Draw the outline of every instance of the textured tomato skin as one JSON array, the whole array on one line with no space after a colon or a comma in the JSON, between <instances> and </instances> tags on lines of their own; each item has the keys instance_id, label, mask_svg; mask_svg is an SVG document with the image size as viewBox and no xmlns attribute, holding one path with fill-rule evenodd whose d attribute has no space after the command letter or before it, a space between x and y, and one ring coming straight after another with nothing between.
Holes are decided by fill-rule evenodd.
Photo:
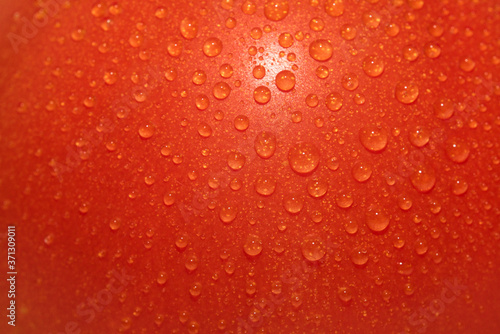
<instances>
[{"instance_id":1,"label":"textured tomato skin","mask_svg":"<svg viewBox=\"0 0 500 334\"><path fill-rule=\"evenodd\" d=\"M161 5L153 2L85 3L73 1L52 6L43 16L33 4L9 4L2 25L0 123L0 218L3 229L12 224L18 225L18 333L178 332L183 333L394 333L499 333L499 155L499 8L494 1L443 3L400 2L370 1L346 2L342 16L332 17L323 3L289 1L288 14L278 22L265 17L265 1L256 1L256 13L247 16L241 9L243 1L208 1L202 4L174 1ZM292 166L298 145L316 148L318 164ZM324 61L312 59L311 43L330 40L333 55ZM286 93L276 86L276 77L283 69L295 73L295 87ZM276 140L274 151L267 156L255 148L264 131ZM198 31L194 40L183 37L180 28L185 17L197 20ZM215 36L223 43L220 54L209 58L203 51L206 41ZM258 86L268 87L272 98L265 104L256 103L253 93ZM256 190L262 177L275 182L275 190L265 197ZM228 97L220 100L213 93L221 81L232 87ZM346 23L358 31L352 41L342 37L341 30ZM248 130L235 129L235 119L241 114L249 118ZM290 32L295 43L287 48L279 45L279 35ZM383 60L383 72L370 71L363 63ZM193 72L203 70L207 79L202 85L193 84ZM229 79L221 76L220 66L229 63L235 71ZM267 69L263 79L254 78L253 69L260 64ZM358 87L350 91L346 83L345 76L358 77ZM330 69L327 79L317 77L317 67L323 65ZM237 151L245 158L240 170L238 157L231 165L227 159ZM311 29L313 17L325 22L323 31ZM453 114L449 115L435 103L451 103ZM418 49L418 57L411 61L407 45ZM423 146L416 127L430 136ZM251 36L254 26L264 31L258 40ZM401 88L418 86L418 96L411 102L413 90ZM401 27L393 38L390 23ZM287 1L276 1L278 12ZM199 107L208 98L208 109ZM375 130L377 137L366 137Z\"/></svg>"}]
</instances>

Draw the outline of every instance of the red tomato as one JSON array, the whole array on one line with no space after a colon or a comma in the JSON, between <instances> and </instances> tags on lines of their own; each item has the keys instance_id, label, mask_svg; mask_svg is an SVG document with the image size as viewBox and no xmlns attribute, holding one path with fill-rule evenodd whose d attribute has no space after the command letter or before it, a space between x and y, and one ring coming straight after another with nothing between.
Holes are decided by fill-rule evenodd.
<instances>
[{"instance_id":1,"label":"red tomato","mask_svg":"<svg viewBox=\"0 0 500 334\"><path fill-rule=\"evenodd\" d=\"M15 266L3 267L11 281L2 280L3 332L39 333L500 333L499 245L500 7L495 1L345 0L250 0L86 2L51 0L44 2L8 2L2 15L0 125L0 191L3 263L14 247ZM16 226L15 238L8 233L7 226Z\"/></svg>"}]
</instances>

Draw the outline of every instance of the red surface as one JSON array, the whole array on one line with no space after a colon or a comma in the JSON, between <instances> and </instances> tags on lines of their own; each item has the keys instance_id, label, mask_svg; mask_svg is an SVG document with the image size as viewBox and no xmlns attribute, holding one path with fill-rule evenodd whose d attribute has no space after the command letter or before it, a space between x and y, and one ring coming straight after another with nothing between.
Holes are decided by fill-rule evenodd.
<instances>
[{"instance_id":1,"label":"red surface","mask_svg":"<svg viewBox=\"0 0 500 334\"><path fill-rule=\"evenodd\" d=\"M499 333L499 182L500 8L494 1L426 2L420 10L420 1L358 1L346 3L342 16L328 16L323 1L289 2L289 12L280 22L266 18L263 1L257 1L254 15L242 12L242 1L170 2L162 5L154 2L99 3L73 1L51 8L32 35L25 35L23 17L32 22L37 5L9 4L7 20L2 20L2 36L25 38L13 48L8 38L2 38L0 116L0 220L3 226L17 224L17 333L150 333L154 332L193 333ZM334 52L324 63L312 59L309 45L316 40L328 40ZM258 153L256 139L262 131L276 136L275 152L269 157ZM276 87L276 75L286 69L296 76L294 89L286 92ZM374 78L362 68L370 55L385 63L383 73ZM211 58L203 54L203 44L214 36L222 42L221 54ZM297 147L314 148L309 162L292 169ZM271 100L265 104L255 103L254 90L261 85L270 88ZM198 24L196 38L180 34L185 17ZM213 93L222 81L232 89L228 97L219 101ZM278 44L281 33L290 33L295 43L286 49ZM399 95L403 86L419 87L416 99ZM242 114L250 119L247 130L235 129L235 119ZM352 40L343 39L341 31L347 23L358 32ZM259 194L264 179L276 187L269 196ZM202 69L207 79L202 85L193 84L193 73ZM230 64L235 72L227 79L219 73L222 64ZM252 73L256 65L265 66L266 76L257 80ZM325 80L317 77L317 67L323 65L331 71ZM442 99L454 110L452 114L435 107ZM314 31L318 24L309 22L315 17L324 21L323 31ZM428 45L439 46L440 56L433 58ZM399 25L400 32L391 38L390 24ZM416 127L429 136L428 142L415 134ZM236 152L244 156L228 164L228 157ZM209 108L196 108L203 94ZM165 77L173 68L178 74L172 82ZM412 60L407 45L418 51L418 58ZM228 17L237 20L234 29L227 28ZM346 82L345 75L358 79L358 85ZM312 107L310 94L317 95L318 106ZM2 254L6 254L6 236L2 234ZM365 138L372 130L381 133L378 137ZM370 17L379 15L379 26ZM277 1L279 10L287 1Z\"/></svg>"}]
</instances>

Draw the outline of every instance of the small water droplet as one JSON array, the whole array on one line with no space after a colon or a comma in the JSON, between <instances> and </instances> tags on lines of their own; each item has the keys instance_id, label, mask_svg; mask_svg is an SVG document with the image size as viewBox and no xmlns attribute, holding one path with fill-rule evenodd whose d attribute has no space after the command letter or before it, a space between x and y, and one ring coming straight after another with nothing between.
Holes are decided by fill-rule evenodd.
<instances>
[{"instance_id":1,"label":"small water droplet","mask_svg":"<svg viewBox=\"0 0 500 334\"><path fill-rule=\"evenodd\" d=\"M371 177L373 169L372 168L371 164L370 164L366 162L358 162L354 164L354 165L351 172L355 180L359 182L365 182Z\"/></svg>"},{"instance_id":2,"label":"small water droplet","mask_svg":"<svg viewBox=\"0 0 500 334\"><path fill-rule=\"evenodd\" d=\"M239 152L230 152L227 159L228 166L232 169L236 171L242 169L246 161L246 159L244 155Z\"/></svg>"},{"instance_id":3,"label":"small water droplet","mask_svg":"<svg viewBox=\"0 0 500 334\"><path fill-rule=\"evenodd\" d=\"M454 112L454 106L453 102L449 99L445 98L440 98L438 99L437 99L433 106L434 108L434 113L437 118L444 120L451 118Z\"/></svg>"},{"instance_id":4,"label":"small water droplet","mask_svg":"<svg viewBox=\"0 0 500 334\"><path fill-rule=\"evenodd\" d=\"M303 208L304 202L302 197L294 195L288 195L284 198L283 203L283 205L286 211L292 214L298 214Z\"/></svg>"},{"instance_id":5,"label":"small water droplet","mask_svg":"<svg viewBox=\"0 0 500 334\"><path fill-rule=\"evenodd\" d=\"M147 124L142 126L141 126L138 131L139 135L144 139L147 139L153 136L155 131L154 132L154 127L151 125Z\"/></svg>"},{"instance_id":6,"label":"small water droplet","mask_svg":"<svg viewBox=\"0 0 500 334\"><path fill-rule=\"evenodd\" d=\"M253 76L257 79L261 79L265 76L266 72L266 71L265 67L261 65L258 65L254 67L253 72Z\"/></svg>"},{"instance_id":7,"label":"small water droplet","mask_svg":"<svg viewBox=\"0 0 500 334\"><path fill-rule=\"evenodd\" d=\"M245 253L250 256L255 256L259 255L262 251L263 249L263 245L262 241L260 237L254 234L249 234L246 239L245 243L243 247Z\"/></svg>"},{"instance_id":8,"label":"small water droplet","mask_svg":"<svg viewBox=\"0 0 500 334\"><path fill-rule=\"evenodd\" d=\"M262 86L258 86L254 91L254 99L257 103L261 104L265 104L268 103L271 98L271 92L268 87Z\"/></svg>"},{"instance_id":9,"label":"small water droplet","mask_svg":"<svg viewBox=\"0 0 500 334\"><path fill-rule=\"evenodd\" d=\"M385 211L382 208L378 207L374 207L370 209L369 209L366 214L366 223L367 225L372 231L377 232L381 232L385 230L388 226L390 221L389 217Z\"/></svg>"},{"instance_id":10,"label":"small water droplet","mask_svg":"<svg viewBox=\"0 0 500 334\"><path fill-rule=\"evenodd\" d=\"M167 279L167 273L163 271L160 271L158 274L157 279L157 283L160 285L164 285L166 283Z\"/></svg>"},{"instance_id":11,"label":"small water droplet","mask_svg":"<svg viewBox=\"0 0 500 334\"><path fill-rule=\"evenodd\" d=\"M450 139L446 142L445 147L446 153L449 159L456 163L464 163L468 158L470 154L470 148L468 142L465 140L456 137Z\"/></svg>"},{"instance_id":12,"label":"small water droplet","mask_svg":"<svg viewBox=\"0 0 500 334\"><path fill-rule=\"evenodd\" d=\"M415 127L411 129L408 136L411 143L412 144L417 147L422 147L426 145L429 141L430 140L431 132L427 127L419 126L415 126Z\"/></svg>"},{"instance_id":13,"label":"small water droplet","mask_svg":"<svg viewBox=\"0 0 500 334\"><path fill-rule=\"evenodd\" d=\"M256 9L256 5L253 1L249 0L245 0L247 1L244 1L241 7L242 12L247 15L252 15L255 13Z\"/></svg>"},{"instance_id":14,"label":"small water droplet","mask_svg":"<svg viewBox=\"0 0 500 334\"><path fill-rule=\"evenodd\" d=\"M306 236L301 244L301 248L303 256L309 261L313 262L318 261L324 257L326 253L326 247L320 237L314 234L311 234Z\"/></svg>"},{"instance_id":15,"label":"small water droplet","mask_svg":"<svg viewBox=\"0 0 500 334\"><path fill-rule=\"evenodd\" d=\"M259 176L255 182L255 188L257 192L261 195L265 196L269 196L274 193L274 192L276 188L276 181L274 177L265 175L263 176Z\"/></svg>"},{"instance_id":16,"label":"small water droplet","mask_svg":"<svg viewBox=\"0 0 500 334\"><path fill-rule=\"evenodd\" d=\"M282 71L277 74L275 82L276 82L276 86L282 91L286 92L291 90L294 88L296 80L295 75L291 71L285 70L283 71Z\"/></svg>"},{"instance_id":17,"label":"small water droplet","mask_svg":"<svg viewBox=\"0 0 500 334\"><path fill-rule=\"evenodd\" d=\"M198 131L199 135L205 138L207 138L211 136L212 134L212 129L209 124L203 122L198 125Z\"/></svg>"},{"instance_id":18,"label":"small water droplet","mask_svg":"<svg viewBox=\"0 0 500 334\"><path fill-rule=\"evenodd\" d=\"M301 142L291 147L288 154L288 160L291 168L296 172L300 174L306 174L310 173L316 169L319 163L320 157L320 153L318 149L313 144L305 142Z\"/></svg>"},{"instance_id":19,"label":"small water droplet","mask_svg":"<svg viewBox=\"0 0 500 334\"><path fill-rule=\"evenodd\" d=\"M231 88L230 87L227 83L223 82L218 82L220 83L216 83L213 89L213 94L216 99L221 100L225 99L229 96L231 92Z\"/></svg>"},{"instance_id":20,"label":"small water droplet","mask_svg":"<svg viewBox=\"0 0 500 334\"><path fill-rule=\"evenodd\" d=\"M110 229L114 231L119 229L121 225L121 219L119 218L114 218L116 219L112 219L109 224L110 228Z\"/></svg>"},{"instance_id":21,"label":"small water droplet","mask_svg":"<svg viewBox=\"0 0 500 334\"><path fill-rule=\"evenodd\" d=\"M337 92L331 92L325 99L325 103L327 107L330 111L337 111L341 109L343 104L343 99L341 95Z\"/></svg>"},{"instance_id":22,"label":"small water droplet","mask_svg":"<svg viewBox=\"0 0 500 334\"><path fill-rule=\"evenodd\" d=\"M328 183L320 179L310 179L308 183L307 188L309 195L314 198L319 198L325 195L328 189Z\"/></svg>"},{"instance_id":23,"label":"small water droplet","mask_svg":"<svg viewBox=\"0 0 500 334\"><path fill-rule=\"evenodd\" d=\"M270 132L264 131L258 134L255 139L254 144L254 148L257 154L262 158L267 159L271 157L275 153L276 149L276 138L274 134Z\"/></svg>"},{"instance_id":24,"label":"small water droplet","mask_svg":"<svg viewBox=\"0 0 500 334\"><path fill-rule=\"evenodd\" d=\"M227 224L231 223L236 218L237 214L237 209L233 206L226 206L222 207L219 213L219 218L220 216L221 221Z\"/></svg>"},{"instance_id":25,"label":"small water droplet","mask_svg":"<svg viewBox=\"0 0 500 334\"><path fill-rule=\"evenodd\" d=\"M352 297L352 293L350 288L348 287L339 287L338 290L338 294L339 298L342 302L347 303L351 301Z\"/></svg>"},{"instance_id":26,"label":"small water droplet","mask_svg":"<svg viewBox=\"0 0 500 334\"><path fill-rule=\"evenodd\" d=\"M201 293L202 289L202 285L200 282L196 282L192 284L189 290L189 294L190 293L192 297L198 297ZM191 321L189 326L191 332L194 328L198 327L199 329L199 326L197 322L195 326L193 323L193 321Z\"/></svg>"}]
</instances>

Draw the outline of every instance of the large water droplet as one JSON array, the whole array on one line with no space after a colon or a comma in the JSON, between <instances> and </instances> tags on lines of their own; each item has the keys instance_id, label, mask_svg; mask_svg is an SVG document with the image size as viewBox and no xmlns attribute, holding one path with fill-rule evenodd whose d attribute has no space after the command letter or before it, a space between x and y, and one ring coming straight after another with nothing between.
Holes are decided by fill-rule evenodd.
<instances>
[{"instance_id":1,"label":"large water droplet","mask_svg":"<svg viewBox=\"0 0 500 334\"><path fill-rule=\"evenodd\" d=\"M307 260L313 262L317 261L321 259L325 256L326 252L326 247L320 237L314 234L310 234L305 237L301 245L302 254Z\"/></svg>"},{"instance_id":2,"label":"large water droplet","mask_svg":"<svg viewBox=\"0 0 500 334\"><path fill-rule=\"evenodd\" d=\"M426 145L429 141L430 140L431 132L427 127L419 126L415 126L415 127L411 129L408 135L409 139L411 143L412 144L417 147L422 147Z\"/></svg>"},{"instance_id":3,"label":"large water droplet","mask_svg":"<svg viewBox=\"0 0 500 334\"><path fill-rule=\"evenodd\" d=\"M262 241L259 236L253 234L249 234L246 239L245 243L243 247L245 253L250 256L255 256L259 255L262 251L263 247L263 245Z\"/></svg>"},{"instance_id":4,"label":"large water droplet","mask_svg":"<svg viewBox=\"0 0 500 334\"><path fill-rule=\"evenodd\" d=\"M467 141L459 138L450 138L446 143L445 149L447 155L449 159L456 163L462 163L466 161L469 156L470 152L469 145Z\"/></svg>"},{"instance_id":5,"label":"large water droplet","mask_svg":"<svg viewBox=\"0 0 500 334\"><path fill-rule=\"evenodd\" d=\"M262 86L258 86L254 91L254 99L257 103L261 104L265 104L269 102L271 98L271 92L268 87Z\"/></svg>"},{"instance_id":6,"label":"large water droplet","mask_svg":"<svg viewBox=\"0 0 500 334\"><path fill-rule=\"evenodd\" d=\"M362 144L367 150L374 152L378 152L383 150L387 145L388 139L388 135L386 130L372 125L362 128L359 133L359 137Z\"/></svg>"},{"instance_id":7,"label":"large water droplet","mask_svg":"<svg viewBox=\"0 0 500 334\"><path fill-rule=\"evenodd\" d=\"M333 53L333 48L332 44L328 41L323 39L318 39L320 40L313 41L310 45L309 50L310 56L314 59L318 61L326 61L332 57Z\"/></svg>"},{"instance_id":8,"label":"large water droplet","mask_svg":"<svg viewBox=\"0 0 500 334\"><path fill-rule=\"evenodd\" d=\"M198 33L198 23L196 19L192 18L184 18L181 22L180 26L180 30L183 37L189 40L196 38Z\"/></svg>"},{"instance_id":9,"label":"large water droplet","mask_svg":"<svg viewBox=\"0 0 500 334\"><path fill-rule=\"evenodd\" d=\"M218 82L220 83L216 83L213 89L213 94L216 99L221 100L225 99L229 96L231 92L231 88L230 87L227 83L223 82Z\"/></svg>"},{"instance_id":10,"label":"large water droplet","mask_svg":"<svg viewBox=\"0 0 500 334\"><path fill-rule=\"evenodd\" d=\"M242 169L246 161L246 159L244 155L238 152L230 152L228 156L227 161L230 168L236 171Z\"/></svg>"},{"instance_id":11,"label":"large water droplet","mask_svg":"<svg viewBox=\"0 0 500 334\"><path fill-rule=\"evenodd\" d=\"M373 56L367 56L363 61L363 69L366 74L371 77L376 77L380 76L383 72L385 67L384 61L380 58Z\"/></svg>"},{"instance_id":12,"label":"large water droplet","mask_svg":"<svg viewBox=\"0 0 500 334\"><path fill-rule=\"evenodd\" d=\"M405 104L410 104L414 102L417 98L419 94L419 90L417 85L413 84L414 83L403 81L405 82L400 82L396 85L395 90L395 94L398 101Z\"/></svg>"},{"instance_id":13,"label":"large water droplet","mask_svg":"<svg viewBox=\"0 0 500 334\"><path fill-rule=\"evenodd\" d=\"M272 21L278 21L282 20L288 15L289 9L289 4L287 0L267 0L267 1L264 7L264 13L267 19L268 19Z\"/></svg>"},{"instance_id":14,"label":"large water droplet","mask_svg":"<svg viewBox=\"0 0 500 334\"><path fill-rule=\"evenodd\" d=\"M327 14L333 17L337 17L342 15L343 14L345 9L344 0L327 0L325 3L325 10Z\"/></svg>"},{"instance_id":15,"label":"large water droplet","mask_svg":"<svg viewBox=\"0 0 500 334\"><path fill-rule=\"evenodd\" d=\"M420 192L424 193L430 191L434 186L436 182L436 175L434 170L432 167L428 166L421 165L416 168L415 169L410 177L411 182L414 187Z\"/></svg>"},{"instance_id":16,"label":"large water droplet","mask_svg":"<svg viewBox=\"0 0 500 334\"><path fill-rule=\"evenodd\" d=\"M375 207L370 209L369 209L366 214L366 223L369 228L373 231L376 232L380 232L385 230L388 226L390 221L389 217L385 211L381 208L379 207Z\"/></svg>"},{"instance_id":17,"label":"large water droplet","mask_svg":"<svg viewBox=\"0 0 500 334\"><path fill-rule=\"evenodd\" d=\"M316 169L319 163L320 157L320 152L313 144L305 142L301 142L291 147L288 154L288 160L291 167L294 171L300 174L306 174L310 173Z\"/></svg>"},{"instance_id":18,"label":"large water droplet","mask_svg":"<svg viewBox=\"0 0 500 334\"><path fill-rule=\"evenodd\" d=\"M203 46L203 51L205 55L209 57L213 57L217 56L221 53L223 46L222 41L219 39L215 37L211 37L206 40Z\"/></svg>"},{"instance_id":19,"label":"large water droplet","mask_svg":"<svg viewBox=\"0 0 500 334\"><path fill-rule=\"evenodd\" d=\"M330 111L337 111L341 109L343 104L343 99L341 95L337 92L332 92L326 97L325 102L325 103L327 107Z\"/></svg>"}]
</instances>

